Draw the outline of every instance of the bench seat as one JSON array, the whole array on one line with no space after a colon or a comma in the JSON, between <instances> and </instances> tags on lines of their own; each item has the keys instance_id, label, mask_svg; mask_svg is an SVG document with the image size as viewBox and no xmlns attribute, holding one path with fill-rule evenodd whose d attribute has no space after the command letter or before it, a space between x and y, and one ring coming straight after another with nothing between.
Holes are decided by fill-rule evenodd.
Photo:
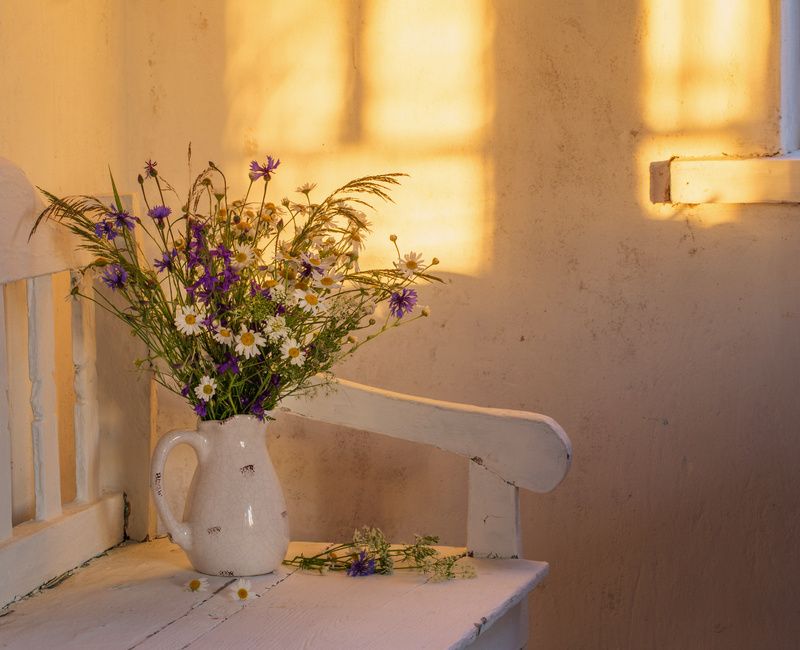
<instances>
[{"instance_id":1,"label":"bench seat","mask_svg":"<svg viewBox=\"0 0 800 650\"><path fill-rule=\"evenodd\" d=\"M232 600L227 587L236 579L208 576L209 590L192 594L182 586L198 574L192 570L182 550L164 538L145 543L125 543L83 566L58 585L0 610L0 648L134 648L141 650L245 648L294 649L434 649L476 647L502 648L502 626L491 625L526 601L526 596L547 574L548 564L525 560L463 559L474 566L479 577L435 583L414 571L399 571L393 575L352 578L340 573L321 575L284 566L272 574L251 578L252 591L259 596L243 603ZM292 542L286 557L321 552L325 544ZM449 554L463 550L440 546L441 552Z\"/></svg>"}]
</instances>

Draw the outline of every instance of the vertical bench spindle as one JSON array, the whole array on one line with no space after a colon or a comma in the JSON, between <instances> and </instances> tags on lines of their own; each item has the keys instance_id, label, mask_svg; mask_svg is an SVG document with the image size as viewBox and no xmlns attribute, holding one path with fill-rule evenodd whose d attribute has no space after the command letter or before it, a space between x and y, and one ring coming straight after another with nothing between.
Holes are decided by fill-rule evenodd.
<instances>
[{"instance_id":1,"label":"vertical bench spindle","mask_svg":"<svg viewBox=\"0 0 800 650\"><path fill-rule=\"evenodd\" d=\"M11 440L9 416L8 391L8 366L6 350L5 299L4 285L0 285L0 542L10 537L12 530L12 485L11 462Z\"/></svg>"},{"instance_id":2,"label":"vertical bench spindle","mask_svg":"<svg viewBox=\"0 0 800 650\"><path fill-rule=\"evenodd\" d=\"M29 372L31 383L32 433L33 437L36 510L36 520L47 520L59 516L62 512L61 501L56 388L55 381L55 348L52 276L46 275L27 280L29 340L28 344Z\"/></svg>"},{"instance_id":3,"label":"vertical bench spindle","mask_svg":"<svg viewBox=\"0 0 800 650\"><path fill-rule=\"evenodd\" d=\"M74 407L77 499L82 502L91 502L99 496L99 420L97 408L97 386L95 320L95 304L89 300L73 298L71 302L72 306L72 324L75 402ZM72 274L72 283L78 283L83 294L92 296L94 291L90 277Z\"/></svg>"}]
</instances>

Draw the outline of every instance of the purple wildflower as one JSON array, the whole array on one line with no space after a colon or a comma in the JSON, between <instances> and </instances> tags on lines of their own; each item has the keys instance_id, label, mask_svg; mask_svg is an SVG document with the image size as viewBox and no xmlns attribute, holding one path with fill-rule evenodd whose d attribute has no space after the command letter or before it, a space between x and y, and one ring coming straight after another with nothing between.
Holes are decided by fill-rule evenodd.
<instances>
[{"instance_id":1,"label":"purple wildflower","mask_svg":"<svg viewBox=\"0 0 800 650\"><path fill-rule=\"evenodd\" d=\"M183 384L185 385L181 388L180 394L184 397L188 397L190 393L190 388L187 384Z\"/></svg>"},{"instance_id":2,"label":"purple wildflower","mask_svg":"<svg viewBox=\"0 0 800 650\"><path fill-rule=\"evenodd\" d=\"M101 239L104 237L110 241L116 237L118 233L114 227L114 223L108 220L104 220L96 223L94 226L95 235Z\"/></svg>"},{"instance_id":3,"label":"purple wildflower","mask_svg":"<svg viewBox=\"0 0 800 650\"><path fill-rule=\"evenodd\" d=\"M266 165L261 165L255 160L250 163L250 170L249 177L253 182L263 177L265 181L270 180L272 174L280 164L280 160L268 155Z\"/></svg>"},{"instance_id":4,"label":"purple wildflower","mask_svg":"<svg viewBox=\"0 0 800 650\"><path fill-rule=\"evenodd\" d=\"M238 374L240 371L237 360L230 352L225 361L216 367L217 371L220 375L224 374L226 372L231 372L231 374Z\"/></svg>"},{"instance_id":5,"label":"purple wildflower","mask_svg":"<svg viewBox=\"0 0 800 650\"><path fill-rule=\"evenodd\" d=\"M162 253L162 260L154 259L154 266L159 272L170 271L174 268L174 261L178 255L176 248L171 251Z\"/></svg>"},{"instance_id":6,"label":"purple wildflower","mask_svg":"<svg viewBox=\"0 0 800 650\"><path fill-rule=\"evenodd\" d=\"M156 168L157 162L148 159L144 166L145 172L145 176L155 178L158 174Z\"/></svg>"},{"instance_id":7,"label":"purple wildflower","mask_svg":"<svg viewBox=\"0 0 800 650\"><path fill-rule=\"evenodd\" d=\"M262 394L254 400L250 407L250 413L260 420L262 421L266 418L266 413L263 404L268 395L269 394Z\"/></svg>"},{"instance_id":8,"label":"purple wildflower","mask_svg":"<svg viewBox=\"0 0 800 650\"><path fill-rule=\"evenodd\" d=\"M353 577L370 575L375 573L375 559L368 557L363 549L347 569L347 575Z\"/></svg>"},{"instance_id":9,"label":"purple wildflower","mask_svg":"<svg viewBox=\"0 0 800 650\"><path fill-rule=\"evenodd\" d=\"M216 257L222 259L229 263L233 252L228 248L222 244L220 244L215 248L210 251L212 257Z\"/></svg>"},{"instance_id":10,"label":"purple wildflower","mask_svg":"<svg viewBox=\"0 0 800 650\"><path fill-rule=\"evenodd\" d=\"M194 406L194 411L198 416L202 417L206 417L207 413L207 407L205 401L201 401Z\"/></svg>"},{"instance_id":11,"label":"purple wildflower","mask_svg":"<svg viewBox=\"0 0 800 650\"><path fill-rule=\"evenodd\" d=\"M133 230L135 221L133 217L125 210L117 210L113 208L106 215L109 220L113 222L114 226L118 229L126 228L129 230Z\"/></svg>"},{"instance_id":12,"label":"purple wildflower","mask_svg":"<svg viewBox=\"0 0 800 650\"><path fill-rule=\"evenodd\" d=\"M391 296L389 302L391 315L399 319L406 314L410 313L413 309L417 302L417 292L413 289L404 288L399 292L394 292Z\"/></svg>"},{"instance_id":13,"label":"purple wildflower","mask_svg":"<svg viewBox=\"0 0 800 650\"><path fill-rule=\"evenodd\" d=\"M148 210L148 216L154 219L158 225L163 225L163 221L171 214L171 208L163 205L157 205Z\"/></svg>"},{"instance_id":14,"label":"purple wildflower","mask_svg":"<svg viewBox=\"0 0 800 650\"><path fill-rule=\"evenodd\" d=\"M267 299L271 299L271 294L268 288L262 287L259 283L254 280L251 280L249 294L252 297L259 295Z\"/></svg>"},{"instance_id":15,"label":"purple wildflower","mask_svg":"<svg viewBox=\"0 0 800 650\"><path fill-rule=\"evenodd\" d=\"M123 287L128 278L128 274L119 264L114 264L106 267L101 279L110 289L115 290Z\"/></svg>"}]
</instances>

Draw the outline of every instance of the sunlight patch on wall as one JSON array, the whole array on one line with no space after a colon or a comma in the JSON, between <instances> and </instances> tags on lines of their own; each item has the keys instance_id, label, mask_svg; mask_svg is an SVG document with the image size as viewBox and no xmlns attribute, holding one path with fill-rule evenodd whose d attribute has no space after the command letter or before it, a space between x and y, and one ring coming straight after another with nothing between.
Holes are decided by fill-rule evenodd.
<instances>
[{"instance_id":1,"label":"sunlight patch on wall","mask_svg":"<svg viewBox=\"0 0 800 650\"><path fill-rule=\"evenodd\" d=\"M685 207L651 203L649 197L649 163L674 157L695 157L733 155L748 156L769 153L770 142L777 141L778 117L774 110L778 79L771 71L770 62L777 49L772 4L767 0L643 0L643 9L646 26L643 55L642 94L645 133L651 137L637 151L640 203L651 219L674 219ZM705 226L735 219L736 210L730 207L709 210Z\"/></svg>"},{"instance_id":2,"label":"sunlight patch on wall","mask_svg":"<svg viewBox=\"0 0 800 650\"><path fill-rule=\"evenodd\" d=\"M290 3L231 2L226 4L226 58L225 91L228 109L226 140L249 157L260 156L276 147L294 152L313 151L338 131L347 106L345 85L349 46L341 26L346 18L346 3L309 0L295 0Z\"/></svg>"},{"instance_id":3,"label":"sunlight patch on wall","mask_svg":"<svg viewBox=\"0 0 800 650\"><path fill-rule=\"evenodd\" d=\"M369 28L365 38L369 64L366 69L365 122L368 136L379 141L423 143L428 146L446 143L462 143L481 134L489 118L485 73L485 62L489 54L485 10L478 1L429 2L425 0L401 3L377 2L371 4Z\"/></svg>"},{"instance_id":4,"label":"sunlight patch on wall","mask_svg":"<svg viewBox=\"0 0 800 650\"><path fill-rule=\"evenodd\" d=\"M397 3L380 0L344 0L334 3L306 0L274 9L268 4L230 2L226 10L227 49L225 92L229 113L226 128L227 168L246 171L250 159L271 153L284 161L270 186L270 198L277 203L284 195L296 201L295 187L307 181L320 184L312 198L320 200L330 191L357 176L395 171L411 174L393 194L396 204L382 205L369 217L375 225L363 262L384 266L395 257L387 235L397 233L403 251L414 250L442 259L441 271L476 275L486 269L491 247L493 199L491 158L486 155L486 140L492 102L490 78L492 34L489 8L485 0ZM234 188L243 190L247 179L242 171L243 182L231 181Z\"/></svg>"}]
</instances>

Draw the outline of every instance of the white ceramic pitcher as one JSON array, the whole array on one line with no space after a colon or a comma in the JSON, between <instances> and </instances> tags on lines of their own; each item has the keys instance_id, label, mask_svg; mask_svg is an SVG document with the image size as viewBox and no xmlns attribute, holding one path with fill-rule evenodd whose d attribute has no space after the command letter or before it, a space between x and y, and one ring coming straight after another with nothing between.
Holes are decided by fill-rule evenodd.
<instances>
[{"instance_id":1,"label":"white ceramic pitcher","mask_svg":"<svg viewBox=\"0 0 800 650\"><path fill-rule=\"evenodd\" d=\"M288 522L284 496L266 446L266 424L251 416L239 415L224 421L200 421L198 431L174 431L164 435L155 448L151 472L151 486L158 511L172 540L182 547L196 571L211 575L243 576L267 573L278 567L284 558L289 542ZM172 448L181 443L192 445L198 457L198 465L190 486L182 523L173 515L164 497L163 482L165 461Z\"/></svg>"}]
</instances>

